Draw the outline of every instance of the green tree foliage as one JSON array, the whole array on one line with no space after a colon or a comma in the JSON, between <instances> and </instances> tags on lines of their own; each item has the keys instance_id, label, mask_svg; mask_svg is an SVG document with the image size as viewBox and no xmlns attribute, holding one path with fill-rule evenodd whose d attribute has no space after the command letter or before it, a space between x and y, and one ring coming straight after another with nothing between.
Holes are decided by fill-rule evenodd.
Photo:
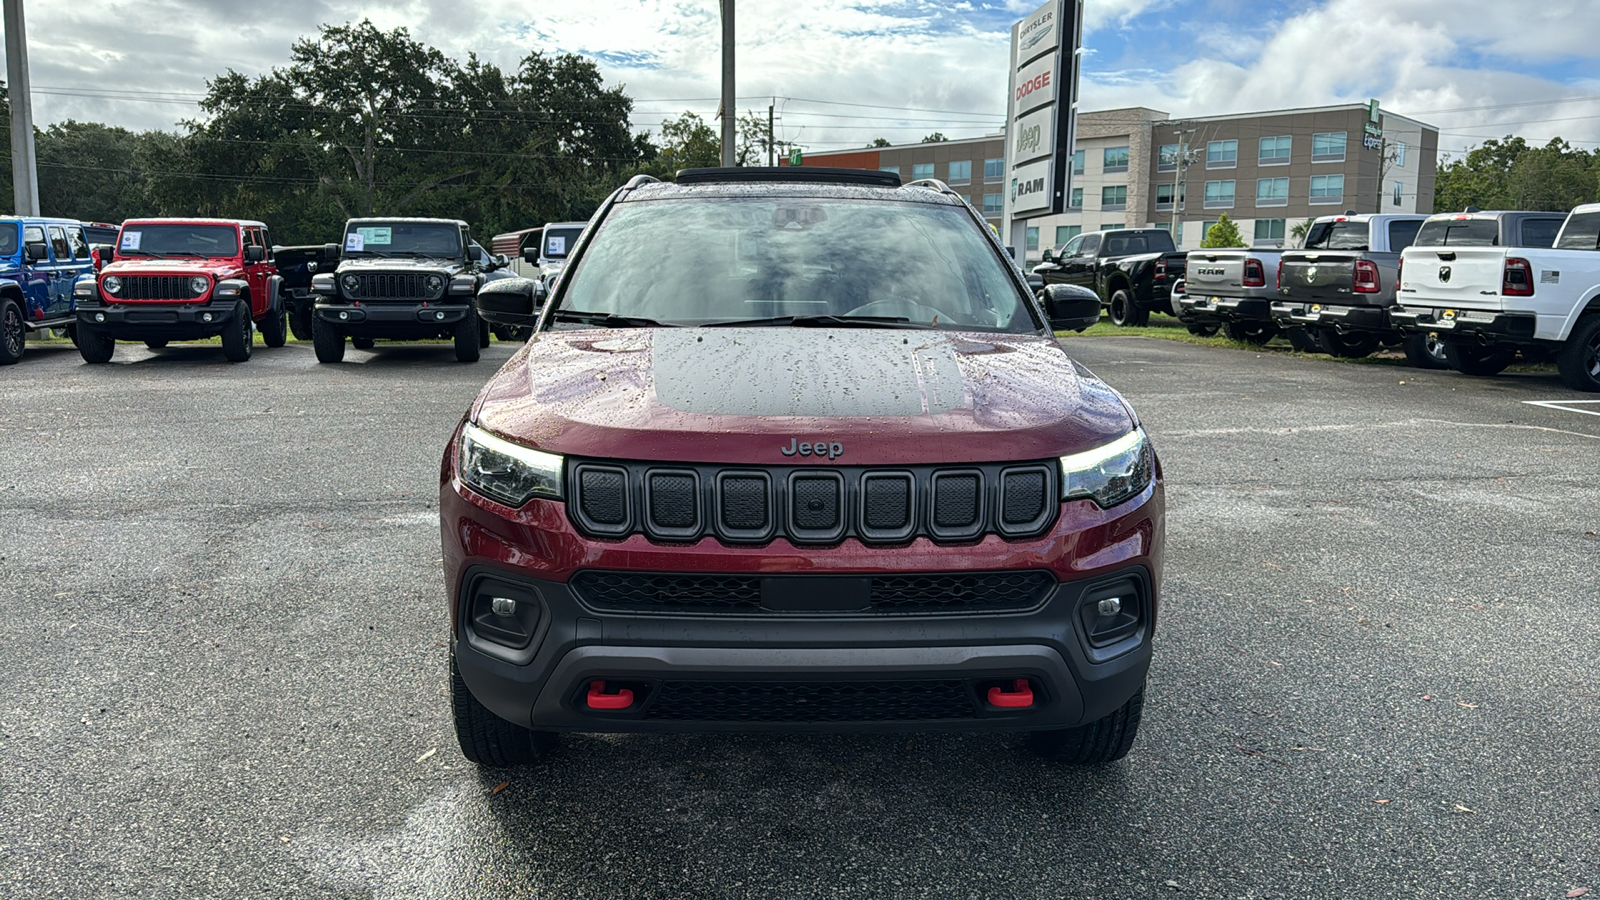
<instances>
[{"instance_id":1,"label":"green tree foliage","mask_svg":"<svg viewBox=\"0 0 1600 900\"><path fill-rule=\"evenodd\" d=\"M1205 249L1216 248L1233 248L1246 246L1236 224L1226 213L1222 213L1216 223L1206 232L1200 246Z\"/></svg>"},{"instance_id":2,"label":"green tree foliage","mask_svg":"<svg viewBox=\"0 0 1600 900\"><path fill-rule=\"evenodd\" d=\"M1523 138L1508 136L1502 140L1491 140L1440 167L1437 178L1434 209L1438 211L1457 211L1472 205L1481 209L1518 209L1566 211L1581 203L1594 202L1600 194L1600 154L1572 147L1559 137L1542 146L1530 146Z\"/></svg>"},{"instance_id":3,"label":"green tree foliage","mask_svg":"<svg viewBox=\"0 0 1600 900\"><path fill-rule=\"evenodd\" d=\"M718 132L698 115L687 111L677 118L664 121L661 126L661 134L655 175L668 176L679 169L716 166L720 164L721 141Z\"/></svg>"},{"instance_id":4,"label":"green tree foliage","mask_svg":"<svg viewBox=\"0 0 1600 900\"><path fill-rule=\"evenodd\" d=\"M893 146L889 140L879 137L874 139L872 143L868 145L868 148L880 148Z\"/></svg>"},{"instance_id":5,"label":"green tree foliage","mask_svg":"<svg viewBox=\"0 0 1600 900\"><path fill-rule=\"evenodd\" d=\"M937 131L921 139L923 143L945 142L949 140L943 133Z\"/></svg>"},{"instance_id":6,"label":"green tree foliage","mask_svg":"<svg viewBox=\"0 0 1600 900\"><path fill-rule=\"evenodd\" d=\"M1292 246L1297 247L1303 246L1303 243L1315 221L1315 218L1308 218L1292 226L1290 230L1290 237L1292 240Z\"/></svg>"}]
</instances>

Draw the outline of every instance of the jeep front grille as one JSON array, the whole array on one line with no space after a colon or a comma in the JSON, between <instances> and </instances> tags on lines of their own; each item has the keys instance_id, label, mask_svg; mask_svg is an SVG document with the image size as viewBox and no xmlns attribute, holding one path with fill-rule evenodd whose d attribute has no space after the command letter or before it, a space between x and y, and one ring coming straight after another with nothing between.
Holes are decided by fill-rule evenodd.
<instances>
[{"instance_id":1,"label":"jeep front grille","mask_svg":"<svg viewBox=\"0 0 1600 900\"><path fill-rule=\"evenodd\" d=\"M595 610L631 612L774 615L783 611L766 609L762 602L763 578L783 579L793 584L816 575L746 575L628 572L588 570L574 575L569 586L580 601ZM831 612L827 615L923 614L932 613L967 614L1031 610L1043 604L1058 583L1052 574L1039 569L990 572L862 575L869 582L867 609Z\"/></svg>"},{"instance_id":2,"label":"jeep front grille","mask_svg":"<svg viewBox=\"0 0 1600 900\"><path fill-rule=\"evenodd\" d=\"M665 542L690 542L713 535L731 543L762 544L781 537L800 544L835 544L848 537L875 544L903 544L921 536L942 543L969 542L991 534L1014 539L1039 536L1050 527L1059 508L1059 477L1054 463L990 464L953 468L785 467L758 469L575 460L570 467L568 511L581 531L594 537L619 538L638 533Z\"/></svg>"},{"instance_id":3,"label":"jeep front grille","mask_svg":"<svg viewBox=\"0 0 1600 900\"><path fill-rule=\"evenodd\" d=\"M107 295L119 300L151 301L155 300L178 301L190 301L202 296L204 292L197 294L191 290L192 275L120 275L121 289L116 295Z\"/></svg>"},{"instance_id":4,"label":"jeep front grille","mask_svg":"<svg viewBox=\"0 0 1600 900\"><path fill-rule=\"evenodd\" d=\"M357 285L353 291L344 286L344 292L349 299L360 300L436 300L443 296L443 276L436 273L427 274L407 273L356 273ZM441 289L433 292L428 289L427 281L430 277L441 279ZM345 283L341 275L341 285Z\"/></svg>"}]
</instances>

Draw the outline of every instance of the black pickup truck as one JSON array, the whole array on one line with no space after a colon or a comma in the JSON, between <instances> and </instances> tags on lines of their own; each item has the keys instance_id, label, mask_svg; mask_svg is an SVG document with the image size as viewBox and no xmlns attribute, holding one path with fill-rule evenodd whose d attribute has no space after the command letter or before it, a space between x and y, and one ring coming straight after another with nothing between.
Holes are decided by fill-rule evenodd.
<instances>
[{"instance_id":1,"label":"black pickup truck","mask_svg":"<svg viewBox=\"0 0 1600 900\"><path fill-rule=\"evenodd\" d=\"M1056 250L1046 250L1041 263L1032 270L1045 284L1072 284L1095 290L1109 311L1112 322L1120 326L1141 326L1147 324L1151 312L1172 313L1170 301L1171 286L1183 276L1186 253L1177 251L1169 233L1159 229L1117 229L1080 234Z\"/></svg>"}]
</instances>

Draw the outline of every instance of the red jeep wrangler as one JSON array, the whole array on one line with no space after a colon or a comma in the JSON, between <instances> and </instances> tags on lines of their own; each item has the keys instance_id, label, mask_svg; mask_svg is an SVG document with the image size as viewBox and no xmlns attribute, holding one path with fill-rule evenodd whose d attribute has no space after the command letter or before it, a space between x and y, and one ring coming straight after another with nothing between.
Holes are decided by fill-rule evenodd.
<instances>
[{"instance_id":1,"label":"red jeep wrangler","mask_svg":"<svg viewBox=\"0 0 1600 900\"><path fill-rule=\"evenodd\" d=\"M287 338L286 316L279 296L281 280L270 258L268 229L262 222L218 219L142 219L123 222L111 263L102 269L96 280L83 279L75 287L78 347L85 362L102 363L110 361L117 340L141 340L155 350L174 340L194 340L220 335L227 360L238 363L250 359L254 326L259 324L267 347L283 347Z\"/></svg>"}]
</instances>

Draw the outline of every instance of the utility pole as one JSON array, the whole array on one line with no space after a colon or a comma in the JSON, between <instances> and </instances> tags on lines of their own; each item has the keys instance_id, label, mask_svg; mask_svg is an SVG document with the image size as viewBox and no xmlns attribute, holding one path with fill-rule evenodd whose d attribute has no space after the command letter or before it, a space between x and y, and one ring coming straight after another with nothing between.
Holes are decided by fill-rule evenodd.
<instances>
[{"instance_id":1,"label":"utility pole","mask_svg":"<svg viewBox=\"0 0 1600 900\"><path fill-rule=\"evenodd\" d=\"M735 163L734 151L736 114L734 46L735 32L735 0L721 0L722 22L721 159L723 167L733 167Z\"/></svg>"},{"instance_id":2,"label":"utility pole","mask_svg":"<svg viewBox=\"0 0 1600 900\"><path fill-rule=\"evenodd\" d=\"M1173 132L1178 139L1173 188L1171 234L1175 246L1181 247L1180 232L1181 222L1180 217L1181 205L1180 198L1186 194L1184 175L1188 160L1188 153L1184 136L1195 132L1194 128L1186 131L1178 129Z\"/></svg>"},{"instance_id":3,"label":"utility pole","mask_svg":"<svg viewBox=\"0 0 1600 900\"><path fill-rule=\"evenodd\" d=\"M770 168L776 165L774 134L774 121L775 97L769 105L769 111L767 127L767 141L769 153L768 164Z\"/></svg>"},{"instance_id":4,"label":"utility pole","mask_svg":"<svg viewBox=\"0 0 1600 900\"><path fill-rule=\"evenodd\" d=\"M40 215L33 118L31 107L31 86L28 64L22 0L3 0L4 31L10 110L11 151L13 174L15 214L21 216Z\"/></svg>"}]
</instances>

